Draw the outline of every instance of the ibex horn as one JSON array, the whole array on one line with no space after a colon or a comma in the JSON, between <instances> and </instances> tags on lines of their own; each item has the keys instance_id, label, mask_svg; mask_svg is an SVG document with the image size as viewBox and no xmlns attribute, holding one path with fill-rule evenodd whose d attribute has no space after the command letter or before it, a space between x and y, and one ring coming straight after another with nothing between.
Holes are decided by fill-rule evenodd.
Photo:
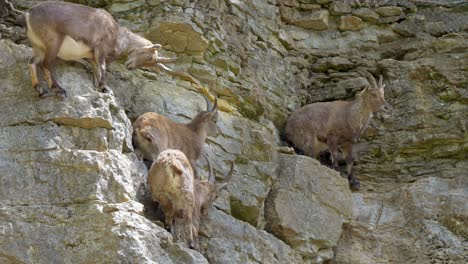
<instances>
[{"instance_id":1,"label":"ibex horn","mask_svg":"<svg viewBox=\"0 0 468 264\"><path fill-rule=\"evenodd\" d=\"M206 102L207 108L206 112L207 111L211 111L210 110L212 106L212 105L208 98L204 95L203 96Z\"/></svg>"},{"instance_id":2,"label":"ibex horn","mask_svg":"<svg viewBox=\"0 0 468 264\"><path fill-rule=\"evenodd\" d=\"M212 112L216 111L218 108L218 100L216 96L215 99L214 105L211 111Z\"/></svg>"},{"instance_id":3,"label":"ibex horn","mask_svg":"<svg viewBox=\"0 0 468 264\"><path fill-rule=\"evenodd\" d=\"M213 171L213 169L206 154L204 155L207 162L208 168L208 173L209 173L208 177L208 181L212 183L216 182L215 181L215 177Z\"/></svg>"},{"instance_id":4,"label":"ibex horn","mask_svg":"<svg viewBox=\"0 0 468 264\"><path fill-rule=\"evenodd\" d=\"M381 74L379 77L379 88L383 88L383 78Z\"/></svg>"},{"instance_id":5,"label":"ibex horn","mask_svg":"<svg viewBox=\"0 0 468 264\"><path fill-rule=\"evenodd\" d=\"M228 182L229 182L232 177L234 170L234 161L231 161L231 166L229 171L227 175L226 173L225 179L224 177L223 182L227 183Z\"/></svg>"},{"instance_id":6,"label":"ibex horn","mask_svg":"<svg viewBox=\"0 0 468 264\"><path fill-rule=\"evenodd\" d=\"M368 72L369 71L364 70L363 72L366 76L372 87L377 87L377 84L375 79L373 75Z\"/></svg>"},{"instance_id":7,"label":"ibex horn","mask_svg":"<svg viewBox=\"0 0 468 264\"><path fill-rule=\"evenodd\" d=\"M228 183L231 179L234 171L234 161L231 162L231 167L229 172L227 173L222 182L217 185L217 190L219 191L226 187Z\"/></svg>"}]
</instances>

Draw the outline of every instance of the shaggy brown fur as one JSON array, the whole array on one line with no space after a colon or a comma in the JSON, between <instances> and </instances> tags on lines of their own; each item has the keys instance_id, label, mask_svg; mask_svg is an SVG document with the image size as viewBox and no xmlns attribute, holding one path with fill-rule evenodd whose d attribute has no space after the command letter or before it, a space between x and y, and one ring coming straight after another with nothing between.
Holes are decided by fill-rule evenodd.
<instances>
[{"instance_id":1,"label":"shaggy brown fur","mask_svg":"<svg viewBox=\"0 0 468 264\"><path fill-rule=\"evenodd\" d=\"M105 80L106 65L114 61L123 55L128 55L126 66L130 70L142 67L158 67L164 63L176 61L173 59L158 57L158 50L161 46L133 33L127 29L119 26L109 13L104 10L77 4L55 1L46 1L38 4L31 8L24 16L28 37L34 50L29 65L33 89L37 90L40 96L45 97L53 94L47 89L43 89L38 86L37 65L41 68L50 89L62 97L66 97L66 92L58 84L53 76L54 63L57 57L66 60L72 60L91 65L94 75L95 85L100 87L103 92L111 92ZM168 70L165 66L162 70Z\"/></svg>"},{"instance_id":2,"label":"shaggy brown fur","mask_svg":"<svg viewBox=\"0 0 468 264\"><path fill-rule=\"evenodd\" d=\"M193 118L192 121L186 124L177 123L162 115L152 112L146 113L137 118L133 125L133 143L136 150L141 153L143 158L150 161L154 161L161 152L167 149L177 149L182 151L187 157L197 177L195 165L201 154L207 136L215 136L217 133L217 121L218 117L217 108L217 98L212 109L207 97L204 98L207 100L207 111L203 111Z\"/></svg>"},{"instance_id":3,"label":"shaggy brown fur","mask_svg":"<svg viewBox=\"0 0 468 264\"><path fill-rule=\"evenodd\" d=\"M321 148L320 144L325 144L331 152L333 166L336 170L338 166L338 150L340 146L346 157L347 171L348 177L352 188L357 189L360 187L359 181L354 177L353 172L352 144L356 143L367 127L373 112L379 111L387 106L384 97L384 86L381 75L378 84L370 73L365 72L366 77L371 85L358 94L356 98L352 101L340 101L312 103L294 111L288 119L285 130L287 139L293 143L298 148L304 151L305 155L315 158L317 158Z\"/></svg>"},{"instance_id":4,"label":"shaggy brown fur","mask_svg":"<svg viewBox=\"0 0 468 264\"><path fill-rule=\"evenodd\" d=\"M232 176L233 172L233 163L229 172L225 177L223 181L219 183L215 183L215 177L208 159L209 175L208 180L196 180L189 162L184 153L178 150L169 149L160 153L150 169L148 176L148 182L150 186L153 200L159 203L164 213L166 226L170 229L176 240L181 241L186 241L191 248L198 249L198 231L200 223L200 217L205 214Z\"/></svg>"}]
</instances>

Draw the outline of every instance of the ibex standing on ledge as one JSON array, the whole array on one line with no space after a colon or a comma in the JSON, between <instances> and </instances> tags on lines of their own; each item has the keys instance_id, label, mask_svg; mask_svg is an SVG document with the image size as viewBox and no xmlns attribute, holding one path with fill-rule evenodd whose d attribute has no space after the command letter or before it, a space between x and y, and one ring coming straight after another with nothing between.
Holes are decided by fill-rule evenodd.
<instances>
[{"instance_id":1,"label":"ibex standing on ledge","mask_svg":"<svg viewBox=\"0 0 468 264\"><path fill-rule=\"evenodd\" d=\"M83 62L83 59L90 63L93 69L95 85L100 87L103 92L111 92L106 83L106 65L124 55L128 55L128 59L125 65L130 70L142 67L158 68L173 73L170 69L162 64L175 61L175 59L159 57L157 50L162 46L133 33L126 28L119 26L109 13L101 9L97 9L77 4L54 1L46 1L36 5L24 14L25 22L27 29L27 35L32 45L33 53L29 63L30 74L33 88L38 92L40 97L54 95L47 89L43 89L38 86L37 68L38 64L43 72L49 88L61 97L66 97L66 92L59 85L53 76L53 66L57 57L62 59Z\"/></svg>"},{"instance_id":2,"label":"ibex standing on ledge","mask_svg":"<svg viewBox=\"0 0 468 264\"><path fill-rule=\"evenodd\" d=\"M212 168L207 158L209 170L208 180L196 180L189 162L184 153L178 150L169 149L160 153L150 169L148 176L148 180L151 190L151 195L154 201L158 202L162 209L165 216L165 224L171 231L176 240L185 240L191 248L198 249L198 232L201 216L206 213L221 192L226 186L232 176L234 163L231 164L231 168L229 172L224 178L222 182L216 183Z\"/></svg>"},{"instance_id":3,"label":"ibex standing on ledge","mask_svg":"<svg viewBox=\"0 0 468 264\"><path fill-rule=\"evenodd\" d=\"M216 98L213 108L206 97L207 110L199 113L189 123L185 124L177 123L162 115L152 112L146 113L137 118L133 125L133 144L136 150L141 153L144 159L150 161L154 161L161 152L167 149L177 149L182 151L187 157L195 173L195 178L197 175L195 165L202 152L207 136L216 136L218 132L217 126L218 114L218 102Z\"/></svg>"},{"instance_id":4,"label":"ibex standing on ledge","mask_svg":"<svg viewBox=\"0 0 468 264\"><path fill-rule=\"evenodd\" d=\"M348 179L352 189L360 189L360 182L354 177L353 168L352 144L356 143L367 127L373 112L387 109L384 97L384 85L381 75L378 84L372 75L366 71L365 74L370 86L361 91L353 101L338 101L313 103L305 106L293 112L287 121L285 130L287 139L293 143L296 147L304 151L305 155L315 158L317 158L321 149L319 143L326 144L331 153L333 168L338 169L338 152L339 146L343 150L346 162Z\"/></svg>"}]
</instances>

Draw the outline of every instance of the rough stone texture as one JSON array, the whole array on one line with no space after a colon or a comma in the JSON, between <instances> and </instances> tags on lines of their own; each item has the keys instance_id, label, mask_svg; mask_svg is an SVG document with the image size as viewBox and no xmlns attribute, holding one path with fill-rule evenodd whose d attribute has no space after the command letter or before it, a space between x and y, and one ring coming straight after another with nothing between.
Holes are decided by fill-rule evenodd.
<instances>
[{"instance_id":1,"label":"rough stone texture","mask_svg":"<svg viewBox=\"0 0 468 264\"><path fill-rule=\"evenodd\" d=\"M384 6L376 8L373 10L379 14L379 15L384 17L397 16L401 15L403 13L403 9L401 7L391 6Z\"/></svg>"},{"instance_id":2,"label":"rough stone texture","mask_svg":"<svg viewBox=\"0 0 468 264\"><path fill-rule=\"evenodd\" d=\"M357 31L363 28L365 25L361 18L354 16L348 15L350 16L343 16L340 18L340 22L339 29L345 31Z\"/></svg>"},{"instance_id":3,"label":"rough stone texture","mask_svg":"<svg viewBox=\"0 0 468 264\"><path fill-rule=\"evenodd\" d=\"M321 10L310 12L300 13L297 9L284 7L280 7L280 11L282 20L290 24L298 26L303 28L315 30L323 30L328 29L329 23L329 12L326 10Z\"/></svg>"},{"instance_id":4,"label":"rough stone texture","mask_svg":"<svg viewBox=\"0 0 468 264\"><path fill-rule=\"evenodd\" d=\"M348 4L350 3L339 1L335 1L331 3L329 7L330 14L334 15L338 15L347 14L351 13L351 6Z\"/></svg>"},{"instance_id":5,"label":"rough stone texture","mask_svg":"<svg viewBox=\"0 0 468 264\"><path fill-rule=\"evenodd\" d=\"M468 198L468 181L466 175L461 175L451 179L443 179L432 177L419 180L410 186L401 188L382 195L368 193L364 194L354 194L354 224L350 225L341 239L336 258L336 263L376 263L380 262L389 263L465 263L468 258L468 206L466 202Z\"/></svg>"},{"instance_id":6,"label":"rough stone texture","mask_svg":"<svg viewBox=\"0 0 468 264\"><path fill-rule=\"evenodd\" d=\"M352 199L347 180L343 178L335 171L320 165L318 161L309 157L280 154L278 180L272 188L266 203L266 217L267 223L266 230L280 238L302 255L304 260L311 260L317 262L330 259L329 253L337 243L342 232L343 223L349 223L352 213Z\"/></svg>"},{"instance_id":7,"label":"rough stone texture","mask_svg":"<svg viewBox=\"0 0 468 264\"><path fill-rule=\"evenodd\" d=\"M0 40L0 77L5 81L0 84L1 103L4 107L0 125L0 234L0 263L59 263L120 262L124 259L130 262L153 263L157 259L165 263L181 263L173 260L181 254L191 254L193 260L204 260L199 253L184 248L172 257L167 249L172 247L172 238L170 234L144 217L142 204L135 201L145 178L146 170L133 153L131 143L131 125L123 110L112 96L96 92L92 86L89 76L68 66L60 69L59 82L63 83L69 93L69 98L62 100L55 98L39 99L31 87L27 70L27 60L31 50L24 46L18 46L7 40Z\"/></svg>"},{"instance_id":8,"label":"rough stone texture","mask_svg":"<svg viewBox=\"0 0 468 264\"><path fill-rule=\"evenodd\" d=\"M262 230L258 230L244 222L237 220L218 210L211 210L207 217L204 218L205 223L201 230L201 234L207 238L202 238L201 244L202 250L210 263L274 263L278 264L285 263L303 263L301 256L282 241L271 234Z\"/></svg>"},{"instance_id":9,"label":"rough stone texture","mask_svg":"<svg viewBox=\"0 0 468 264\"><path fill-rule=\"evenodd\" d=\"M468 170L467 103L467 29L468 14L463 1L425 0L360 1L361 5L353 4L352 15L367 21L359 31L339 31L340 16L328 13L332 0L283 1L289 4L282 7L275 1L198 0L145 1L75 0L81 3L110 10L119 23L164 44L163 56L179 56L180 60L171 67L191 74L202 82L203 88L164 75L143 70L128 72L121 63L112 63L107 72L115 96L99 94L92 85L92 75L74 63L59 63L57 70L59 81L71 96L66 99L49 98L40 100L31 88L26 65L30 49L17 43L25 43L23 30L2 16L0 23L0 87L2 111L0 118L0 263L126 263L186 263L227 262L250 263L287 263L320 262L333 257L330 263L464 263L468 251L466 229L466 174ZM265 202L278 180L278 148L284 123L289 113L305 103L350 98L369 84L357 71L362 68L384 76L386 98L392 107L391 113L377 115L371 120L370 127L354 149L356 174L364 189L353 194L353 216L333 252L331 243L317 253L320 258L308 258L283 241L266 232ZM130 139L130 122L146 111L156 111L184 123L205 107L202 94L220 97L220 135L208 139L205 149L218 174L225 173L232 159L236 162L234 179L215 206L223 212L212 209L202 226L203 256L171 242L171 235L155 223L154 204L149 201L142 183L147 169L134 157ZM386 6L399 11L383 16L358 10ZM12 0L21 10L41 1L36 0ZM329 234L339 234L342 226L326 230L327 222L319 226ZM205 163L201 160L197 166L203 172ZM314 212L326 212L325 205Z\"/></svg>"},{"instance_id":10,"label":"rough stone texture","mask_svg":"<svg viewBox=\"0 0 468 264\"><path fill-rule=\"evenodd\" d=\"M353 10L352 13L354 15L361 18L362 20L367 21L371 23L375 23L379 20L379 16L376 12L371 9L367 8L358 8L360 9Z\"/></svg>"}]
</instances>

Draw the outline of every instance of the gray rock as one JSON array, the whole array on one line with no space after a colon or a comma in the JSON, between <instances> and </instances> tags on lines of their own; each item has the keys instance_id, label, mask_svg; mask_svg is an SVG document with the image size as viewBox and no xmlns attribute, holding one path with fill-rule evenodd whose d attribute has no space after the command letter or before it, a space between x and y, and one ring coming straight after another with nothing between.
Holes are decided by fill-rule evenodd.
<instances>
[{"instance_id":1,"label":"gray rock","mask_svg":"<svg viewBox=\"0 0 468 264\"><path fill-rule=\"evenodd\" d=\"M367 21L371 23L376 23L379 19L379 15L371 9L367 8L358 8L360 9L353 10L352 13L354 15L361 18L362 20Z\"/></svg>"},{"instance_id":2,"label":"gray rock","mask_svg":"<svg viewBox=\"0 0 468 264\"><path fill-rule=\"evenodd\" d=\"M365 26L365 24L362 20L362 19L356 16L346 15L348 16L341 16L340 21L339 29L343 31L357 31L361 29Z\"/></svg>"},{"instance_id":3,"label":"gray rock","mask_svg":"<svg viewBox=\"0 0 468 264\"><path fill-rule=\"evenodd\" d=\"M402 14L403 13L403 9L401 7L393 6L384 6L376 8L373 10L381 16L385 17L398 16Z\"/></svg>"},{"instance_id":4,"label":"gray rock","mask_svg":"<svg viewBox=\"0 0 468 264\"><path fill-rule=\"evenodd\" d=\"M351 14L371 25L356 31L339 31L339 17L324 16L333 2L329 0L286 1L292 5L283 11L275 1L196 1L178 0L170 2L157 0L142 1L79 0L91 6L117 10L113 15L120 24L164 44L163 57L179 56L180 60L170 65L174 70L189 72L202 80L203 88L167 75L143 70L127 71L120 61L108 65L108 80L116 96L100 94L92 84L92 75L74 63L57 62L57 78L71 97L64 100L56 98L39 99L30 86L27 63L30 52L23 28L0 22L0 102L2 108L0 118L0 263L53 263L99 262L126 263L207 263L201 255L171 242L171 235L158 226L153 204L145 200L144 177L147 168L132 153L130 120L147 111L154 111L184 123L205 107L202 93L220 98L220 136L209 138L204 148L219 176L224 174L232 160L236 161L234 179L214 206L227 214L217 212L208 225L214 236L205 235L205 254L209 260L246 263L320 263L328 259L332 263L466 263L466 185L463 177L468 169L466 154L468 123L466 119L468 93L466 87L467 13L462 1L426 0L359 1L364 6L388 5L402 11L399 15L383 16L356 8ZM391 113L376 114L362 138L354 147L356 175L364 188L353 196L354 218L345 228L336 248L324 247L306 257L266 231L265 202L278 178L278 153L281 131L290 112L309 102L348 99L368 84L355 70L359 67L384 77L386 99L392 107ZM299 27L296 22L308 24L315 11L322 15L315 23L325 30ZM11 1L22 11L41 1L33 0ZM327 207L318 206L314 211L325 213L314 217L326 220ZM316 228L331 236L339 231L325 229L323 224ZM286 201L297 194L285 195L282 189L277 196ZM197 164L203 177L206 173L206 164L202 161Z\"/></svg>"},{"instance_id":5,"label":"gray rock","mask_svg":"<svg viewBox=\"0 0 468 264\"><path fill-rule=\"evenodd\" d=\"M315 30L323 30L328 29L329 23L329 12L326 10L320 10L312 12L307 12L301 13L293 8L284 7L280 7L280 13L283 21L303 28Z\"/></svg>"},{"instance_id":6,"label":"gray rock","mask_svg":"<svg viewBox=\"0 0 468 264\"><path fill-rule=\"evenodd\" d=\"M333 1L329 6L329 10L331 15L337 15L348 14L352 12L351 5L347 2L343 1Z\"/></svg>"},{"instance_id":7,"label":"gray rock","mask_svg":"<svg viewBox=\"0 0 468 264\"><path fill-rule=\"evenodd\" d=\"M323 166L316 160L303 156L280 154L279 177L268 197L266 209L267 230L283 240L302 255L304 259L315 259L319 257L328 261L333 255L319 253L329 250L336 246L340 237L343 223L349 223L352 213L351 193L348 187L348 182L336 172ZM322 228L325 222L328 228Z\"/></svg>"},{"instance_id":8,"label":"gray rock","mask_svg":"<svg viewBox=\"0 0 468 264\"><path fill-rule=\"evenodd\" d=\"M313 66L314 70L322 72L326 72L330 69L341 71L350 70L353 66L353 64L349 59L341 57L333 57L329 58L322 58L317 61Z\"/></svg>"},{"instance_id":9,"label":"gray rock","mask_svg":"<svg viewBox=\"0 0 468 264\"><path fill-rule=\"evenodd\" d=\"M303 263L302 257L282 241L265 231L259 230L220 211L212 209L204 220L203 226L201 230L201 242L204 253L210 263L294 263Z\"/></svg>"},{"instance_id":10,"label":"gray rock","mask_svg":"<svg viewBox=\"0 0 468 264\"><path fill-rule=\"evenodd\" d=\"M181 249L176 252L166 251L166 247L171 245L172 239L170 234L143 216L143 205L136 201L142 184L145 180L146 169L133 153L131 143L131 125L124 112L112 95L97 93L91 85L88 74L68 66L58 68L58 79L70 93L67 99L50 98L39 99L31 88L25 67L29 50L2 39L0 57L3 82L1 103L5 107L0 125L0 180L2 188L0 192L0 237L0 261L8 263L14 262L29 263L67 263L104 262L171 263L182 254L189 254L188 249ZM199 254L195 259L203 260ZM21 65L12 69L11 65Z\"/></svg>"},{"instance_id":11,"label":"gray rock","mask_svg":"<svg viewBox=\"0 0 468 264\"><path fill-rule=\"evenodd\" d=\"M468 244L465 239L468 230L466 222L468 218L466 200L468 196L467 186L468 181L462 176L451 179L428 178L420 180L406 187L392 191L383 196L376 194L354 194L354 221L344 233L337 252L336 263L374 263L378 260L397 260L403 262L410 260L420 263L425 263L436 259L438 264L448 261L455 263L462 263L466 260ZM371 247L378 240L381 248ZM362 247L366 247L365 251L357 250Z\"/></svg>"},{"instance_id":12,"label":"gray rock","mask_svg":"<svg viewBox=\"0 0 468 264\"><path fill-rule=\"evenodd\" d=\"M310 14L301 16L301 17L296 20L295 20L294 24L301 27L308 29L317 30L324 30L328 29L329 19L329 15L328 11L324 10L320 10L318 11L313 12Z\"/></svg>"}]
</instances>

